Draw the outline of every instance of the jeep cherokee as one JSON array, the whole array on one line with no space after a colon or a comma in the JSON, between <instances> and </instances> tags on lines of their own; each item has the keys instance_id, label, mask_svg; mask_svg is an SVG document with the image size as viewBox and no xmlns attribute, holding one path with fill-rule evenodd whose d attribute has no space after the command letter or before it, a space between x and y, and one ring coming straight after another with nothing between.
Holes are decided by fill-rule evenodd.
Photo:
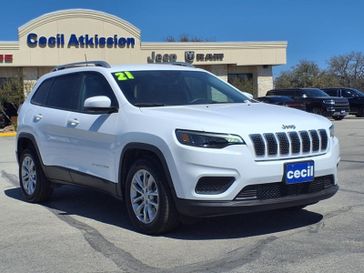
<instances>
[{"instance_id":1,"label":"jeep cherokee","mask_svg":"<svg viewBox=\"0 0 364 273\"><path fill-rule=\"evenodd\" d=\"M160 234L177 226L180 215L203 217L243 213L284 208L301 208L332 196L337 192L337 165L339 161L339 142L335 136L332 123L324 117L290 108L260 103L249 99L231 85L204 70L182 65L167 65L160 64L111 66L103 61L62 65L40 78L20 109L18 121L17 148L20 184L26 200L30 202L41 202L48 199L57 184L74 184L88 186L105 191L124 201L131 221L137 230L149 234Z\"/></svg>"}]
</instances>

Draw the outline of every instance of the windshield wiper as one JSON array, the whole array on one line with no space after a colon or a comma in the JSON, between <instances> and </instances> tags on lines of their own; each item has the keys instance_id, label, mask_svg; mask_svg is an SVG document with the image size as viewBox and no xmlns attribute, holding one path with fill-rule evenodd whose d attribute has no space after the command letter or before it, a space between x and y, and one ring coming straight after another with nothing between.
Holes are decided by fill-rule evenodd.
<instances>
[{"instance_id":1,"label":"windshield wiper","mask_svg":"<svg viewBox=\"0 0 364 273\"><path fill-rule=\"evenodd\" d=\"M166 104L160 103L153 103L144 102L140 103L135 103L134 106L141 107L153 107L162 106L166 106Z\"/></svg>"}]
</instances>

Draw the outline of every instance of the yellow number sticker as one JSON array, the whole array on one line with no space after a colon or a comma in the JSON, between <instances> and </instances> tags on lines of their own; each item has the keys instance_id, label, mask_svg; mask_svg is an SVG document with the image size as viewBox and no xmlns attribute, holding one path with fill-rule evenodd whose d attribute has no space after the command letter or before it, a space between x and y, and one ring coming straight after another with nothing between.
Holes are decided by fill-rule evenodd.
<instances>
[{"instance_id":1,"label":"yellow number sticker","mask_svg":"<svg viewBox=\"0 0 364 273\"><path fill-rule=\"evenodd\" d=\"M134 79L134 76L132 75L133 74L127 71L123 72L117 72L113 74L117 77L118 82L119 81L123 81L127 80Z\"/></svg>"}]
</instances>

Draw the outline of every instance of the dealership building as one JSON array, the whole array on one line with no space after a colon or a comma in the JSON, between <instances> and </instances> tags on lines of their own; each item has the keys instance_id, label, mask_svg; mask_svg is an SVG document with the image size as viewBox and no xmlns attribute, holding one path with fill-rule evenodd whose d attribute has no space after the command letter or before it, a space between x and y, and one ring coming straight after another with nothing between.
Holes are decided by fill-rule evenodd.
<instances>
[{"instance_id":1,"label":"dealership building","mask_svg":"<svg viewBox=\"0 0 364 273\"><path fill-rule=\"evenodd\" d=\"M0 81L20 77L24 80L24 86L32 86L39 77L48 72L57 65L88 60L104 60L112 65L121 64L138 64L176 62L188 62L195 66L208 70L225 80L231 82L251 80L256 91L255 96L265 95L266 91L273 87L272 66L286 64L286 56L287 42L283 41L265 42L142 42L141 30L130 23L116 16L93 10L73 9L71 10L63 10L45 14L26 23L18 28L18 41L0 41Z\"/></svg>"}]
</instances>

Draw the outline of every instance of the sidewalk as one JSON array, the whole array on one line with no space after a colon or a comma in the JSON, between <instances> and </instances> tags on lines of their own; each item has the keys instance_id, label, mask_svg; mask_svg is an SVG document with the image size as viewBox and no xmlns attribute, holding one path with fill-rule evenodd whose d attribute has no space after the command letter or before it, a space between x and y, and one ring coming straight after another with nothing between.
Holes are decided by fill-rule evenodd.
<instances>
[{"instance_id":1,"label":"sidewalk","mask_svg":"<svg viewBox=\"0 0 364 273\"><path fill-rule=\"evenodd\" d=\"M16 136L16 132L0 132L0 137L11 137Z\"/></svg>"}]
</instances>

